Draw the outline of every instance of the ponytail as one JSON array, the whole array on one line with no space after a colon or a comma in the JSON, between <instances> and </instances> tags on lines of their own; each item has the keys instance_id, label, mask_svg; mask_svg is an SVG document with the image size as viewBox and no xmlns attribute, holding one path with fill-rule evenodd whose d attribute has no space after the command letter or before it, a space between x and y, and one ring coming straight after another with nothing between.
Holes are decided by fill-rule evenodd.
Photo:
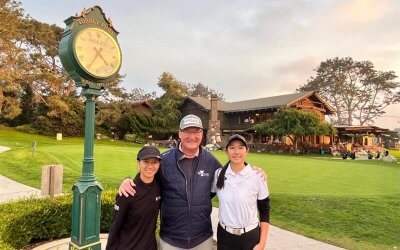
<instances>
[{"instance_id":1,"label":"ponytail","mask_svg":"<svg viewBox=\"0 0 400 250\"><path fill-rule=\"evenodd\" d=\"M225 174L230 162L229 160L223 167L218 177L216 187L217 185L217 189L222 189L224 186Z\"/></svg>"}]
</instances>

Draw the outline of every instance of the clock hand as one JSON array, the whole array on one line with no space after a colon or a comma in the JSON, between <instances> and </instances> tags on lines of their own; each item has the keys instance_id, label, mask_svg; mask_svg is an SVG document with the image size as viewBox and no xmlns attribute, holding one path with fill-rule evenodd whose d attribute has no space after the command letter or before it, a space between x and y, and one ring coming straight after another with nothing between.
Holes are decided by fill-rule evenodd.
<instances>
[{"instance_id":1,"label":"clock hand","mask_svg":"<svg viewBox=\"0 0 400 250\"><path fill-rule=\"evenodd\" d=\"M98 56L102 59L105 64L108 65L108 63L107 62L101 54L102 48L101 48L96 52L98 52Z\"/></svg>"},{"instance_id":2,"label":"clock hand","mask_svg":"<svg viewBox=\"0 0 400 250\"><path fill-rule=\"evenodd\" d=\"M98 52L96 48L97 47L93 47L93 49L94 49L96 53L90 64L86 67L90 68L91 68L91 67L95 60L98 56Z\"/></svg>"}]
</instances>

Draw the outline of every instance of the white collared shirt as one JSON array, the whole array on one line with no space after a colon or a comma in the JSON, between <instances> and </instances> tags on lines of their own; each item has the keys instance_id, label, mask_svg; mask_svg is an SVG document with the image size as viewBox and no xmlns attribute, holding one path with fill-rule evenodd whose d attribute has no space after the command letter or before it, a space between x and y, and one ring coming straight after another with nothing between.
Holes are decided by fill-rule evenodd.
<instances>
[{"instance_id":1,"label":"white collared shirt","mask_svg":"<svg viewBox=\"0 0 400 250\"><path fill-rule=\"evenodd\" d=\"M221 169L217 170L214 177L214 181L212 187L212 192L217 193L219 201L219 221L230 227L239 228L243 228L259 222L257 206L257 200L263 200L269 196L269 191L266 183L261 175L248 164L237 174L233 172L230 165L227 168L225 175L224 187L221 189L217 189L216 185Z\"/></svg>"}]
</instances>

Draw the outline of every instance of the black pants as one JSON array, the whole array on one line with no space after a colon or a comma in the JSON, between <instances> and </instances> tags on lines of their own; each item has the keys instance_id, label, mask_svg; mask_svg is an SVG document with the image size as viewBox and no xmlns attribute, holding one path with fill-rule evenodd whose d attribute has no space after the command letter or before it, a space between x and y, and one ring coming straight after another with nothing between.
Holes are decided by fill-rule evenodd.
<instances>
[{"instance_id":1,"label":"black pants","mask_svg":"<svg viewBox=\"0 0 400 250\"><path fill-rule=\"evenodd\" d=\"M224 230L221 226L222 225L218 225L217 234L217 249L220 250L251 250L259 243L260 235L260 227L258 227L252 230L241 235L235 235L228 232Z\"/></svg>"}]
</instances>

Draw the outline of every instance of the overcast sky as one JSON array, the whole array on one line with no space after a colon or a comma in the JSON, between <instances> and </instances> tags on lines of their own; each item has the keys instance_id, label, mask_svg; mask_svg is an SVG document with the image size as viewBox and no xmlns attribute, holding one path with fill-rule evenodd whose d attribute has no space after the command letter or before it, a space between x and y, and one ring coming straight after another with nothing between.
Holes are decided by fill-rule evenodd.
<instances>
[{"instance_id":1,"label":"overcast sky","mask_svg":"<svg viewBox=\"0 0 400 250\"><path fill-rule=\"evenodd\" d=\"M123 55L123 64L120 73L127 75L124 84L125 89L141 88L147 91L160 91L157 86L158 77L165 71L172 73L178 80L189 83L202 83L224 94L225 100L229 102L292 93L299 86L305 84L308 78L313 75L320 62L333 57L352 57L355 61L370 60L377 70L386 71L393 70L400 76L400 1L396 0L250 0L235 1L231 0L176 1L172 0L81 1L75 0L22 0L22 5L26 12L39 21L57 25L64 28L63 20L86 8L99 5L108 17L112 19L114 26L120 33L118 37ZM400 104L388 107L384 117L377 121L376 125L392 129L400 126Z\"/></svg>"}]
</instances>

